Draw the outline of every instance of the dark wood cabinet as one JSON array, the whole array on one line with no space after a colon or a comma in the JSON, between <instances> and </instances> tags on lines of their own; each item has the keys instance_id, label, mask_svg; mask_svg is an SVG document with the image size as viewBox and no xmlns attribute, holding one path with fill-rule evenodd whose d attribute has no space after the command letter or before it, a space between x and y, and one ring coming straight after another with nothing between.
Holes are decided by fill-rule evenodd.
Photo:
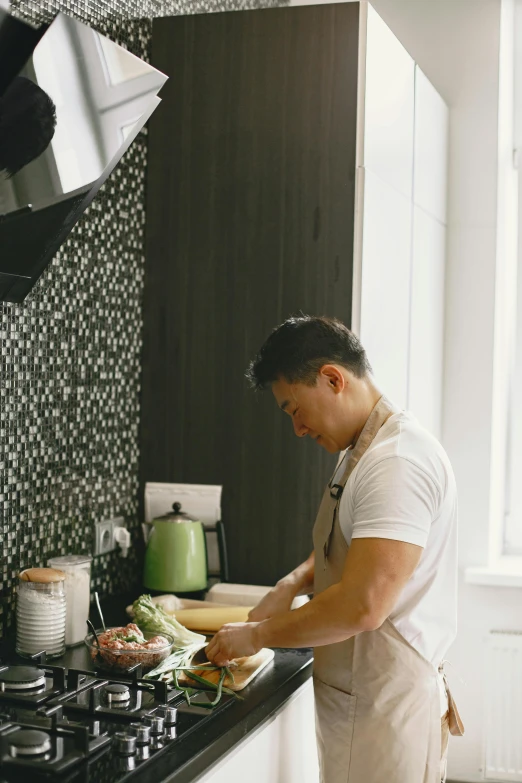
<instances>
[{"instance_id":1,"label":"dark wood cabinet","mask_svg":"<svg viewBox=\"0 0 522 783\"><path fill-rule=\"evenodd\" d=\"M270 391L259 395L248 389L244 376L247 365L274 326L298 311L337 316L349 325L351 318L359 3L349 3L163 18L153 20L152 64L170 77L161 92L162 102L150 121L146 214L146 261L141 428L141 497L146 480L223 484L223 519L227 527L231 581L271 585L311 551L311 529L324 486L335 460L311 441L294 437L291 420L278 410Z\"/></svg>"}]
</instances>

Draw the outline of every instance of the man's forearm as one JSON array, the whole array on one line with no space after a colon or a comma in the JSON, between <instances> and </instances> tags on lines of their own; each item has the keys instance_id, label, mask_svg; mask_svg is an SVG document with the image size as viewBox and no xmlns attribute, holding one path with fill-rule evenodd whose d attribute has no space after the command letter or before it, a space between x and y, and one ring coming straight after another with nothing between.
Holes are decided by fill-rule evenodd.
<instances>
[{"instance_id":1,"label":"man's forearm","mask_svg":"<svg viewBox=\"0 0 522 783\"><path fill-rule=\"evenodd\" d=\"M347 604L346 596L340 583L332 586L300 608L268 619L258 624L256 631L260 647L314 647L343 641L365 630L369 630L373 627L370 619L363 607L353 603Z\"/></svg>"},{"instance_id":2,"label":"man's forearm","mask_svg":"<svg viewBox=\"0 0 522 783\"><path fill-rule=\"evenodd\" d=\"M314 555L313 551L309 558L285 577L282 578L277 584L277 588L290 591L293 596L307 595L313 592L314 580Z\"/></svg>"}]
</instances>

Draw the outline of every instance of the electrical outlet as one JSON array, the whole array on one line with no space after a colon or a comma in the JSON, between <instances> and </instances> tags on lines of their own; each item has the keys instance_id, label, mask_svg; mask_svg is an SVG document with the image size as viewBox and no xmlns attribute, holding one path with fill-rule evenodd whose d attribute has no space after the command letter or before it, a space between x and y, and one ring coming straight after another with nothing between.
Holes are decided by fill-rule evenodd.
<instances>
[{"instance_id":1,"label":"electrical outlet","mask_svg":"<svg viewBox=\"0 0 522 783\"><path fill-rule=\"evenodd\" d=\"M94 555L102 555L117 549L116 528L121 527L125 527L125 522L122 516L111 519L95 523L95 538Z\"/></svg>"}]
</instances>

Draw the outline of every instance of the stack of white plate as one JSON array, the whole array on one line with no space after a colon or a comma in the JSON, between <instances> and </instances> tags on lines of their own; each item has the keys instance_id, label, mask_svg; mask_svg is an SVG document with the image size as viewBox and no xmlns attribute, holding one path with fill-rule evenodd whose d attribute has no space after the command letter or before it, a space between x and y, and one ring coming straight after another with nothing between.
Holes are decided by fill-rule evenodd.
<instances>
[{"instance_id":1,"label":"stack of white plate","mask_svg":"<svg viewBox=\"0 0 522 783\"><path fill-rule=\"evenodd\" d=\"M59 655L64 651L66 607L64 596L33 593L18 596L17 615L17 643L16 648L19 653L34 654L44 650L49 655Z\"/></svg>"}]
</instances>

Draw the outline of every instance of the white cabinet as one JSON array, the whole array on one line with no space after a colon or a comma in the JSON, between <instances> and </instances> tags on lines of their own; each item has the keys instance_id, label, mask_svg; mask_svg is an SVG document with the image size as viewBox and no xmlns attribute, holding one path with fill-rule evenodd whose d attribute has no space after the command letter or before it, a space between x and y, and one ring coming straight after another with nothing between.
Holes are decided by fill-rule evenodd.
<instances>
[{"instance_id":1,"label":"white cabinet","mask_svg":"<svg viewBox=\"0 0 522 783\"><path fill-rule=\"evenodd\" d=\"M366 349L380 388L395 403L412 411L426 428L439 437L442 393L445 241L447 167L448 109L435 89L372 7L362 4L358 109L357 198L355 224L353 326Z\"/></svg>"},{"instance_id":2,"label":"white cabinet","mask_svg":"<svg viewBox=\"0 0 522 783\"><path fill-rule=\"evenodd\" d=\"M442 224L446 224L448 131L448 109L441 97L418 66L415 68L415 120L413 197L414 203Z\"/></svg>"},{"instance_id":3,"label":"white cabinet","mask_svg":"<svg viewBox=\"0 0 522 783\"><path fill-rule=\"evenodd\" d=\"M371 6L367 6L366 60L364 96L364 144L362 148L362 159L357 162L375 174L409 199L412 195L415 77L415 64L411 57ZM364 4L360 13L364 14Z\"/></svg>"},{"instance_id":4,"label":"white cabinet","mask_svg":"<svg viewBox=\"0 0 522 783\"><path fill-rule=\"evenodd\" d=\"M277 713L241 742L210 770L201 777L197 779L197 783L277 783L319 783L319 775L315 735L315 718L312 680L310 679L287 701Z\"/></svg>"},{"instance_id":5,"label":"white cabinet","mask_svg":"<svg viewBox=\"0 0 522 783\"><path fill-rule=\"evenodd\" d=\"M376 378L389 398L402 407L407 407L408 397L408 348L410 325L410 317L408 305L410 295L411 251L411 201L380 178L370 170L366 170L364 176L364 208L360 338L367 352Z\"/></svg>"},{"instance_id":6,"label":"white cabinet","mask_svg":"<svg viewBox=\"0 0 522 783\"><path fill-rule=\"evenodd\" d=\"M436 436L440 437L441 421L444 321L444 286L445 274L448 108L421 70L416 66L415 87L415 122L413 188L413 227L410 314L410 338L408 406L424 426Z\"/></svg>"},{"instance_id":7,"label":"white cabinet","mask_svg":"<svg viewBox=\"0 0 522 783\"><path fill-rule=\"evenodd\" d=\"M425 427L437 437L440 437L441 421L441 391L443 351L445 226L415 205L413 215L412 280L411 285L409 374L408 407Z\"/></svg>"}]
</instances>

